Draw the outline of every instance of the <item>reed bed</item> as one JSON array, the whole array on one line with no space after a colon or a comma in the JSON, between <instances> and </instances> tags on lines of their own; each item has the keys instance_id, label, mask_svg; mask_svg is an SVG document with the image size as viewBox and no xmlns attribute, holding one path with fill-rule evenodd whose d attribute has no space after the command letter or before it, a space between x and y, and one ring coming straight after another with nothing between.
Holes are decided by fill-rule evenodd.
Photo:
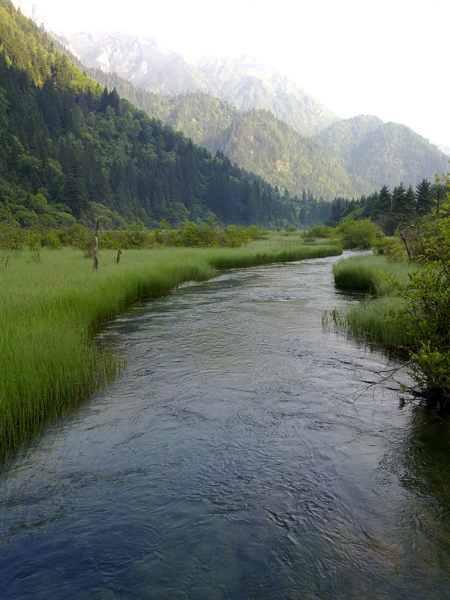
<instances>
[{"instance_id":1,"label":"reed bed","mask_svg":"<svg viewBox=\"0 0 450 600\"><path fill-rule=\"evenodd\" d=\"M408 273L419 267L405 261L396 261L388 259L384 256L372 255L362 255L341 261L333 267L336 286L342 289L367 292L368 296L365 300L355 306L345 315L333 312L332 317L337 326L346 329L356 336L378 342L387 348L401 350L412 345L414 341L411 336L402 328L396 324L396 317L405 307L404 300L397 295L396 287L394 281L406 286L409 280Z\"/></svg>"},{"instance_id":2,"label":"reed bed","mask_svg":"<svg viewBox=\"0 0 450 600\"><path fill-rule=\"evenodd\" d=\"M0 457L5 458L13 452L26 440L40 431L44 425L83 401L96 389L108 384L116 374L119 367L112 351L101 351L94 342L93 333L96 326L119 313L128 304L140 298L150 298L165 295L185 281L204 281L217 276L219 270L285 261L291 261L340 254L340 247L303 246L297 241L275 241L272 237L241 248L228 248L203 250L187 248L159 248L151 250L128 250L123 253L120 264L115 263L116 251L106 250L100 253L98 271L93 273L91 261L85 259L81 252L70 248L59 250L42 249L38 258L35 253L25 251L11 256L7 267L0 270Z\"/></svg>"},{"instance_id":3,"label":"reed bed","mask_svg":"<svg viewBox=\"0 0 450 600\"><path fill-rule=\"evenodd\" d=\"M394 294L395 291L391 281L394 280L406 285L408 281L408 273L416 267L405 261L393 260L389 259L382 255L365 254L367 255L358 255L342 261L333 266L333 270L336 286L341 289L359 291L373 294L379 297Z\"/></svg>"},{"instance_id":4,"label":"reed bed","mask_svg":"<svg viewBox=\"0 0 450 600\"><path fill-rule=\"evenodd\" d=\"M395 325L395 315L399 313L405 306L404 302L401 298L389 296L373 299L368 299L355 306L347 313L346 318L347 327L355 336L381 343L383 346L392 350L402 350L410 346L413 342L413 340L404 329Z\"/></svg>"}]
</instances>

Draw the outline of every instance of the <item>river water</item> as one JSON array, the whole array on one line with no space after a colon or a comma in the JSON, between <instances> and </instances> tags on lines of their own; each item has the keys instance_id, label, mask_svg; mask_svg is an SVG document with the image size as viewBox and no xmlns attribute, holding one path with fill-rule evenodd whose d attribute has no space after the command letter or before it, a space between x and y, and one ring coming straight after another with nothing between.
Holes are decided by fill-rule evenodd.
<instances>
[{"instance_id":1,"label":"river water","mask_svg":"<svg viewBox=\"0 0 450 600\"><path fill-rule=\"evenodd\" d=\"M347 306L356 300L333 289L332 266L338 257L228 272L214 281L182 287L169 296L136 305L101 330L102 343L112 343L129 366L109 389L40 435L0 472L0 599L120 600L127 599L257 600L392 599L450 599L450 420L411 405L400 406L397 383L388 381L362 393L388 364L388 358L322 326L323 310Z\"/></svg>"}]
</instances>

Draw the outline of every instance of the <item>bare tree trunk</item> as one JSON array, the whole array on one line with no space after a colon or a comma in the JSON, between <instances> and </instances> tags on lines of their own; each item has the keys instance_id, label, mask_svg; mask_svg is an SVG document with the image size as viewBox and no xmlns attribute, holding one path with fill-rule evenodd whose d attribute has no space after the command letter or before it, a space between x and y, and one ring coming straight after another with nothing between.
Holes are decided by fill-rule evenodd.
<instances>
[{"instance_id":1,"label":"bare tree trunk","mask_svg":"<svg viewBox=\"0 0 450 600\"><path fill-rule=\"evenodd\" d=\"M99 225L99 221L97 221L95 234L94 237L93 258L93 269L95 272L98 268L98 239Z\"/></svg>"},{"instance_id":2,"label":"bare tree trunk","mask_svg":"<svg viewBox=\"0 0 450 600\"><path fill-rule=\"evenodd\" d=\"M403 234L401 226L399 226L398 229L399 235L403 243L407 253L409 262L413 261L412 260L411 251L407 241L404 235Z\"/></svg>"},{"instance_id":3,"label":"bare tree trunk","mask_svg":"<svg viewBox=\"0 0 450 600\"><path fill-rule=\"evenodd\" d=\"M123 252L119 249L117 256L116 262L118 263L120 262L120 258L122 253Z\"/></svg>"}]
</instances>

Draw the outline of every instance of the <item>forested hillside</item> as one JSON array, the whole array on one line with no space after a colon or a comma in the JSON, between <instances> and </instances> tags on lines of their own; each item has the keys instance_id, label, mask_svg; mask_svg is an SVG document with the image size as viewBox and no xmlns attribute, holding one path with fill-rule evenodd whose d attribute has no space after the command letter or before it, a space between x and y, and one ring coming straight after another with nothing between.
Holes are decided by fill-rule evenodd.
<instances>
[{"instance_id":1,"label":"forested hillside","mask_svg":"<svg viewBox=\"0 0 450 600\"><path fill-rule=\"evenodd\" d=\"M415 186L424 178L433 179L435 173L440 174L448 170L448 157L435 146L406 126L395 123L385 123L375 116L358 116L332 125L314 137L331 156L335 158L351 177L356 176L369 183L372 188L379 188L386 184L391 188L403 183Z\"/></svg>"},{"instance_id":2,"label":"forested hillside","mask_svg":"<svg viewBox=\"0 0 450 600\"><path fill-rule=\"evenodd\" d=\"M206 58L191 63L180 55L160 48L152 41L117 33L89 34L82 33L65 39L88 64L101 67L105 72L97 71L95 78L102 82L116 80L116 88L125 87L114 74L114 70L142 88L162 94L143 95L140 90L128 92L144 110L179 129L199 143L211 149L218 148L243 167L264 175L271 182L296 193L305 187L328 199L335 193L351 195L369 193L385 184L393 187L402 183L416 185L425 177L432 178L434 173L446 171L447 156L436 147L404 125L383 122L376 117L364 116L341 120L314 98L272 69L265 67L250 57L235 59ZM277 118L259 115L258 119L266 122L279 141L288 132L280 150L282 155L271 161L275 148L268 149L269 159L248 145L249 137L239 135L244 128L250 135L256 119L248 113L253 109L269 111ZM297 151L298 144L292 144L293 134L287 129L280 130L277 119L282 119L303 136L313 136L325 152L321 156L311 143L302 146L298 159L306 161L305 168L301 168L302 177L295 171L292 153ZM176 90L209 92L211 97L191 93L178 95ZM342 171L336 169L331 158L337 159ZM265 139L264 129L258 132L258 138ZM337 178L335 185L330 185L329 176ZM310 168L311 161L317 164L314 173ZM290 170L282 170L285 164L292 166ZM234 127L236 114L239 124ZM243 112L232 113L233 108Z\"/></svg>"},{"instance_id":3,"label":"forested hillside","mask_svg":"<svg viewBox=\"0 0 450 600\"><path fill-rule=\"evenodd\" d=\"M146 225L156 225L163 217L172 222L215 216L224 223L261 224L279 224L297 219L290 198L285 198L261 179L248 176L223 156L214 157L181 134L153 119L120 98L116 91L103 89L75 68L32 23L17 13L9 0L0 1L0 216L25 226L45 220L49 224L69 223L77 219L89 223L100 217L105 226L120 226L137 218Z\"/></svg>"},{"instance_id":4,"label":"forested hillside","mask_svg":"<svg viewBox=\"0 0 450 600\"><path fill-rule=\"evenodd\" d=\"M261 177L272 185L300 196L305 188L318 198L322 197L330 202L336 195L352 196L356 194L372 192L372 188L357 178L350 178L343 167L314 140L299 134L293 127L278 119L269 111L254 109L242 112L221 99L199 91L175 96L164 96L138 89L116 74L105 73L101 69L87 69L88 74L110 89L116 88L119 94L154 117L182 132L198 144L205 147L214 154L219 150L240 167ZM84 67L78 62L79 68Z\"/></svg>"},{"instance_id":5,"label":"forested hillside","mask_svg":"<svg viewBox=\"0 0 450 600\"><path fill-rule=\"evenodd\" d=\"M163 95L173 96L199 90L221 98L239 110L246 111L253 108L269 110L279 118L284 120L304 135L311 135L340 119L311 95L274 69L263 65L251 56L243 56L237 59L222 59L211 57L189 61L180 54L161 47L154 40L130 35L120 32L82 32L73 35L59 36L60 41L81 57L87 66L101 69L108 73L116 73L140 88Z\"/></svg>"}]
</instances>

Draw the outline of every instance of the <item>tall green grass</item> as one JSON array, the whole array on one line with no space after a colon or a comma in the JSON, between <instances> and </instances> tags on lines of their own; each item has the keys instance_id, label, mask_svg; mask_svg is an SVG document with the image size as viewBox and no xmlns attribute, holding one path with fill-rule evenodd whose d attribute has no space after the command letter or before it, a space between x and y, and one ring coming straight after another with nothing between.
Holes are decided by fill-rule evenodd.
<instances>
[{"instance_id":1,"label":"tall green grass","mask_svg":"<svg viewBox=\"0 0 450 600\"><path fill-rule=\"evenodd\" d=\"M373 255L362 255L341 261L333 267L336 286L342 289L366 292L370 295L362 302L351 308L346 315L333 314L334 321L339 327L343 327L352 332L355 336L379 342L387 348L399 350L410 346L414 341L411 336L396 324L395 315L402 311L405 305L403 300L397 296L396 286L392 284L394 280L405 286L409 280L408 273L419 267L408 262L390 260L383 256Z\"/></svg>"},{"instance_id":2,"label":"tall green grass","mask_svg":"<svg viewBox=\"0 0 450 600\"><path fill-rule=\"evenodd\" d=\"M41 249L39 263L31 251L11 255L8 266L0 268L0 457L6 457L27 439L40 431L43 425L84 400L96 389L107 384L115 375L118 367L112 352L101 352L93 340L93 332L96 326L117 314L129 303L143 297L151 298L167 294L183 282L192 280L203 281L216 277L218 270L284 261L291 261L340 254L341 248L304 246L297 242L271 238L241 248L208 249L166 248L150 250L128 250L123 252L120 264L115 263L116 252L111 250L100 252L98 272L92 272L92 261L86 260L81 252L70 248L59 250Z\"/></svg>"},{"instance_id":3,"label":"tall green grass","mask_svg":"<svg viewBox=\"0 0 450 600\"><path fill-rule=\"evenodd\" d=\"M383 296L393 294L394 290L390 282L394 279L405 285L408 280L408 273L414 268L411 264L404 261L391 260L382 255L365 254L352 257L341 261L334 266L333 270L336 286L341 289L365 292L379 296Z\"/></svg>"}]
</instances>

